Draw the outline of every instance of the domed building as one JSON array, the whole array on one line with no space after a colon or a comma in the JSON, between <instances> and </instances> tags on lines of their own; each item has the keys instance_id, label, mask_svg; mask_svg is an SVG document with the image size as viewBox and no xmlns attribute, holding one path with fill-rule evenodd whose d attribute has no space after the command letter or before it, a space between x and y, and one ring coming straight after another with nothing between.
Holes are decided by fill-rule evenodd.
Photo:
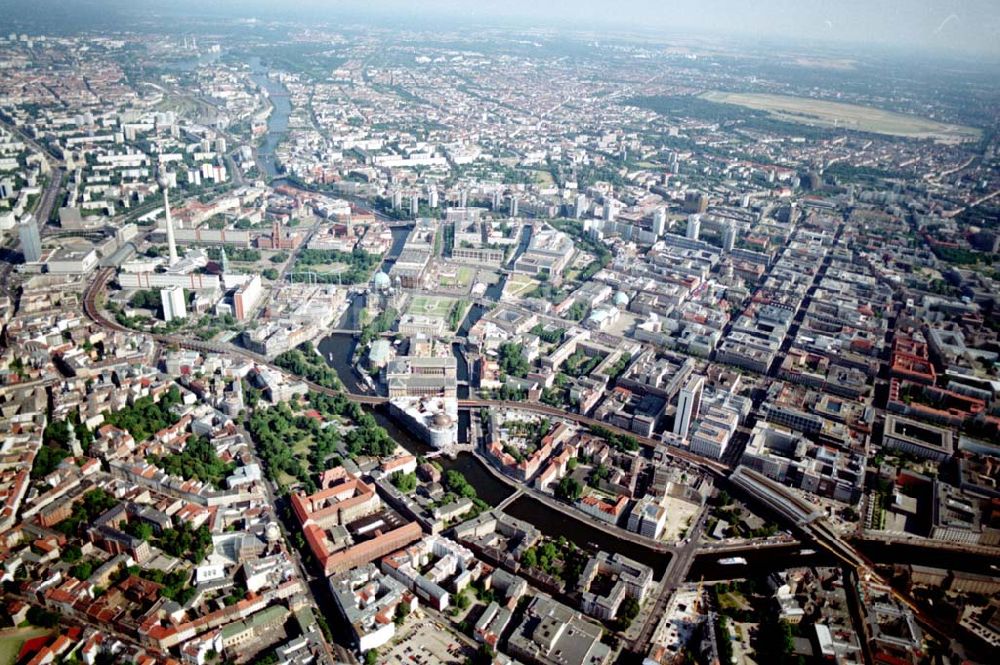
<instances>
[{"instance_id":1,"label":"domed building","mask_svg":"<svg viewBox=\"0 0 1000 665\"><path fill-rule=\"evenodd\" d=\"M384 271L379 271L372 277L372 288L381 291L389 290L392 284L391 279Z\"/></svg>"},{"instance_id":2,"label":"domed building","mask_svg":"<svg viewBox=\"0 0 1000 665\"><path fill-rule=\"evenodd\" d=\"M413 433L417 435L434 448L448 450L458 443L458 406L457 399L453 397L425 396L421 397L396 397L389 401L390 412L409 424Z\"/></svg>"},{"instance_id":3,"label":"domed building","mask_svg":"<svg viewBox=\"0 0 1000 665\"><path fill-rule=\"evenodd\" d=\"M276 522L269 522L265 528L265 537L268 543L274 542L280 539L281 535L280 530Z\"/></svg>"},{"instance_id":4,"label":"domed building","mask_svg":"<svg viewBox=\"0 0 1000 665\"><path fill-rule=\"evenodd\" d=\"M614 294L613 301L614 305L620 309L623 309L627 307L629 303L629 298L627 294L623 291L619 291Z\"/></svg>"}]
</instances>

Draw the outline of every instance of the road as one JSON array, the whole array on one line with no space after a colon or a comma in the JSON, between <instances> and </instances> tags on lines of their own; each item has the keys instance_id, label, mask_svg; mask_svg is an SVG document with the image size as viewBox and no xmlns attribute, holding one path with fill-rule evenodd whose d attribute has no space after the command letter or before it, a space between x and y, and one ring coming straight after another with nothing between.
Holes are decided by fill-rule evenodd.
<instances>
[{"instance_id":1,"label":"road","mask_svg":"<svg viewBox=\"0 0 1000 665\"><path fill-rule=\"evenodd\" d=\"M830 526L812 504L806 502L784 486L743 467L738 467L735 474L729 465L678 449L668 448L669 454L717 477L732 479L756 500L782 515L808 537L856 572L859 578L890 585L874 571L873 564ZM579 414L570 413L539 403L467 399L459 401L459 408L480 409L514 408L570 420L589 427L598 426L619 434L633 436L642 446L655 447L661 443ZM286 371L276 367L265 357L229 344L198 342L186 338L164 335L152 335L157 342L205 352L231 353L243 356L288 375ZM95 274L84 295L84 312L97 324L110 329L131 333L135 332L108 320L97 306L97 299L113 272L106 267ZM909 607L923 626L947 642L952 631L926 612L908 596L894 589L893 594L900 602ZM311 389L328 395L346 394L351 400L362 404L377 405L385 403L386 398L357 394L326 388L296 376ZM664 585L656 604L664 606L672 592L670 585ZM681 570L684 556L694 555L682 549L674 570ZM652 633L645 626L640 637Z\"/></svg>"},{"instance_id":2,"label":"road","mask_svg":"<svg viewBox=\"0 0 1000 665\"><path fill-rule=\"evenodd\" d=\"M692 527L682 545L674 549L674 554L661 581L657 595L651 609L646 617L638 636L632 641L631 648L636 653L645 652L669 602L680 586L684 583L692 563L700 548L699 541L708 513L708 509L702 509L698 520Z\"/></svg>"},{"instance_id":3,"label":"road","mask_svg":"<svg viewBox=\"0 0 1000 665\"><path fill-rule=\"evenodd\" d=\"M282 532L285 547L296 570L296 573L306 589L312 604L312 609L321 614L320 605L313 591L310 583L311 579L302 563L300 554L291 544L290 536L278 514L278 502L273 489L271 481L265 480L263 484L268 502L275 514L274 516ZM309 637L313 641L321 643L324 647L328 665L343 661L347 651L338 645L334 645L340 652L340 660L338 661L334 655L330 645L317 628ZM238 424L237 429L249 446L251 453L258 464L260 463L257 453L254 439L242 424Z\"/></svg>"},{"instance_id":4,"label":"road","mask_svg":"<svg viewBox=\"0 0 1000 665\"><path fill-rule=\"evenodd\" d=\"M46 148L32 139L13 124L0 120L0 123L23 142L42 155L50 167L49 180L34 213L35 218L40 224L40 233L45 234L45 226L50 216L58 194L62 188L65 164L61 159ZM0 289L10 297L11 276L14 265L13 261L5 260L0 268ZM10 248L14 247L14 241L6 246ZM16 238L16 234L12 234L12 239Z\"/></svg>"},{"instance_id":5,"label":"road","mask_svg":"<svg viewBox=\"0 0 1000 665\"><path fill-rule=\"evenodd\" d=\"M600 427L618 435L634 437L638 444L655 449L663 443L581 414L566 412L560 409L543 404L531 402L516 402L476 399L459 400L459 409L489 409L506 408L517 409L569 420L588 427ZM228 353L242 356L289 376L289 372L276 366L266 357L229 343L197 341L188 337L169 335L149 335L156 341L166 345L174 345L186 349L212 353ZM112 271L109 267L97 272L84 294L84 311L90 319L106 328L134 334L138 331L127 328L107 319L97 305L97 297L110 279ZM721 462L700 456L678 448L664 448L669 455L689 463L711 474L722 477L727 477L731 467ZM344 394L351 400L365 405L376 406L389 402L387 397L359 394L324 387L300 377L294 377L304 382L311 390L330 395Z\"/></svg>"}]
</instances>

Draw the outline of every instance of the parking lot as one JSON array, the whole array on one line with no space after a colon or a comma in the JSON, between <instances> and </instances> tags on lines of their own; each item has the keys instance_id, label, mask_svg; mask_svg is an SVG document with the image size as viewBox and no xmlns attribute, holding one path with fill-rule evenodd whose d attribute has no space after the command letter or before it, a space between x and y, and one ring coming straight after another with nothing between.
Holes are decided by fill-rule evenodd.
<instances>
[{"instance_id":1,"label":"parking lot","mask_svg":"<svg viewBox=\"0 0 1000 665\"><path fill-rule=\"evenodd\" d=\"M387 646L380 650L379 662L394 665L442 665L449 664L462 665L467 657L473 655L473 651L461 642L447 626L426 619L422 620L412 617L404 625L400 635L391 646Z\"/></svg>"}]
</instances>

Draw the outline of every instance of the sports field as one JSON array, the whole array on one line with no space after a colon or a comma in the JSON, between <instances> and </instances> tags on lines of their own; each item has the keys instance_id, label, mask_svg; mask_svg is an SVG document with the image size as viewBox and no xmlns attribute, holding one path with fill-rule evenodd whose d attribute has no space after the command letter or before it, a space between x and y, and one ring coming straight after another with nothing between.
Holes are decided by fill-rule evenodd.
<instances>
[{"instance_id":1,"label":"sports field","mask_svg":"<svg viewBox=\"0 0 1000 665\"><path fill-rule=\"evenodd\" d=\"M711 91L700 95L702 99L713 102L731 104L766 112L777 120L824 127L837 127L901 137L938 140L942 142L953 143L980 139L980 130L960 125L942 123L928 119L864 106L781 95Z\"/></svg>"},{"instance_id":2,"label":"sports field","mask_svg":"<svg viewBox=\"0 0 1000 665\"><path fill-rule=\"evenodd\" d=\"M455 301L454 299L428 296L415 296L407 309L407 312L414 315L433 316L443 318L447 317Z\"/></svg>"}]
</instances>

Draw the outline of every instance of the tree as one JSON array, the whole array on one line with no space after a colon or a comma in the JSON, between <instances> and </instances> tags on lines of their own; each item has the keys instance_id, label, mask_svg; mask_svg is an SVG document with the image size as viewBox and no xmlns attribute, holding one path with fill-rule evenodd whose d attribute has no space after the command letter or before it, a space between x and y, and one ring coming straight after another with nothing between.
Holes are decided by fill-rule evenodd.
<instances>
[{"instance_id":1,"label":"tree","mask_svg":"<svg viewBox=\"0 0 1000 665\"><path fill-rule=\"evenodd\" d=\"M148 542L153 537L153 527L148 523L140 520L136 520L125 523L123 530L137 538Z\"/></svg>"},{"instance_id":2,"label":"tree","mask_svg":"<svg viewBox=\"0 0 1000 665\"><path fill-rule=\"evenodd\" d=\"M377 665L378 659L379 654L377 649L369 649L365 654L365 665Z\"/></svg>"},{"instance_id":3,"label":"tree","mask_svg":"<svg viewBox=\"0 0 1000 665\"><path fill-rule=\"evenodd\" d=\"M51 446L43 445L36 454L30 473L31 478L42 478L53 472L65 458L69 456L69 451Z\"/></svg>"},{"instance_id":4,"label":"tree","mask_svg":"<svg viewBox=\"0 0 1000 665\"><path fill-rule=\"evenodd\" d=\"M391 482L399 491L405 494L413 491L416 487L417 483L417 479L415 473L408 473L396 472L391 477Z\"/></svg>"},{"instance_id":5,"label":"tree","mask_svg":"<svg viewBox=\"0 0 1000 665\"><path fill-rule=\"evenodd\" d=\"M129 305L134 308L148 309L153 310L158 310L161 305L161 294L156 290L138 290L129 298Z\"/></svg>"},{"instance_id":6,"label":"tree","mask_svg":"<svg viewBox=\"0 0 1000 665\"><path fill-rule=\"evenodd\" d=\"M562 498L570 501L574 501L580 497L582 493L582 487L579 481L569 476L564 476L560 481L556 489L556 495Z\"/></svg>"},{"instance_id":7,"label":"tree","mask_svg":"<svg viewBox=\"0 0 1000 665\"><path fill-rule=\"evenodd\" d=\"M233 473L236 467L236 462L225 463L217 455L214 447L205 437L199 437L188 442L183 452L164 456L151 456L146 460L161 468L168 474L181 477L186 480L193 478L219 487L224 479Z\"/></svg>"},{"instance_id":8,"label":"tree","mask_svg":"<svg viewBox=\"0 0 1000 665\"><path fill-rule=\"evenodd\" d=\"M499 363L501 371L511 376L523 377L527 376L530 368L523 355L523 345L509 342L501 345L498 350L499 356Z\"/></svg>"},{"instance_id":9,"label":"tree","mask_svg":"<svg viewBox=\"0 0 1000 665\"><path fill-rule=\"evenodd\" d=\"M83 560L70 568L70 575L79 580L86 580L93 574L93 563L88 560Z\"/></svg>"},{"instance_id":10,"label":"tree","mask_svg":"<svg viewBox=\"0 0 1000 665\"><path fill-rule=\"evenodd\" d=\"M573 321L579 321L585 318L589 310L589 308L585 301L577 301L566 311L566 318L567 318Z\"/></svg>"},{"instance_id":11,"label":"tree","mask_svg":"<svg viewBox=\"0 0 1000 665\"><path fill-rule=\"evenodd\" d=\"M126 430L132 435L136 442L146 441L153 433L177 423L178 418L172 413L172 407L181 402L180 391L176 386L172 386L169 391L160 398L159 402L155 402L151 396L142 397L132 404L117 411L105 414L105 419L107 423Z\"/></svg>"},{"instance_id":12,"label":"tree","mask_svg":"<svg viewBox=\"0 0 1000 665\"><path fill-rule=\"evenodd\" d=\"M47 610L37 606L31 606L28 610L26 617L29 623L33 625L48 628L54 627L60 621L60 615L56 612Z\"/></svg>"},{"instance_id":13,"label":"tree","mask_svg":"<svg viewBox=\"0 0 1000 665\"><path fill-rule=\"evenodd\" d=\"M296 266L305 266L331 264L346 264L347 268L339 273L317 273L318 282L325 283L358 284L367 282L373 270L382 258L375 254L370 254L359 248L355 248L351 253L334 250L326 250L304 249L300 251L296 261Z\"/></svg>"},{"instance_id":14,"label":"tree","mask_svg":"<svg viewBox=\"0 0 1000 665\"><path fill-rule=\"evenodd\" d=\"M638 601L633 596L627 596L620 605L617 616L617 621L621 630L627 630L638 614L640 609Z\"/></svg>"},{"instance_id":15,"label":"tree","mask_svg":"<svg viewBox=\"0 0 1000 665\"><path fill-rule=\"evenodd\" d=\"M522 553L521 564L529 568L533 568L537 566L538 561L536 552L534 548L528 548Z\"/></svg>"},{"instance_id":16,"label":"tree","mask_svg":"<svg viewBox=\"0 0 1000 665\"><path fill-rule=\"evenodd\" d=\"M211 530L204 524L194 531L187 522L182 522L178 527L164 530L157 541L157 545L164 551L172 556L186 558L193 563L199 563L203 560L212 544Z\"/></svg>"},{"instance_id":17,"label":"tree","mask_svg":"<svg viewBox=\"0 0 1000 665\"><path fill-rule=\"evenodd\" d=\"M477 497L476 490L466 479L461 473L455 470L450 470L445 473L443 480L443 484L447 490L462 497L473 499Z\"/></svg>"},{"instance_id":18,"label":"tree","mask_svg":"<svg viewBox=\"0 0 1000 665\"><path fill-rule=\"evenodd\" d=\"M449 312L449 328L452 330L457 330L461 324L463 315L466 311L467 305L466 301L459 300L453 304Z\"/></svg>"}]
</instances>

